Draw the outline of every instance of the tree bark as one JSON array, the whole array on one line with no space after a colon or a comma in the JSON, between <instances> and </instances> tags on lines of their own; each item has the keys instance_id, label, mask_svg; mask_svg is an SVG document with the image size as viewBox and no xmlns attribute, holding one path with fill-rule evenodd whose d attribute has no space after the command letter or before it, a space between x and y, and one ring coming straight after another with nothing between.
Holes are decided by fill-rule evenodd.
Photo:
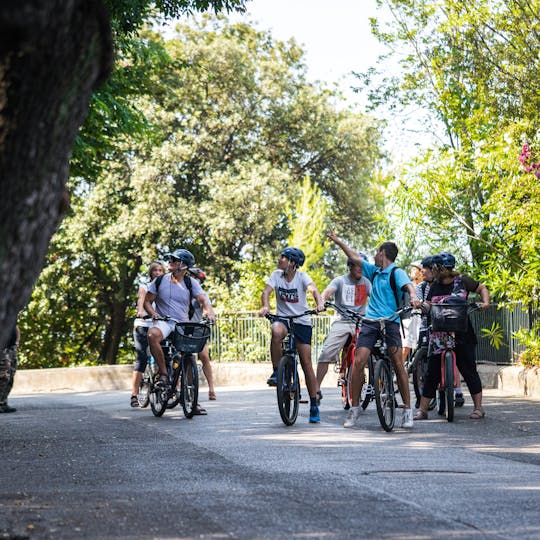
<instances>
[{"instance_id":1,"label":"tree bark","mask_svg":"<svg viewBox=\"0 0 540 540\"><path fill-rule=\"evenodd\" d=\"M0 5L0 291L0 347L5 343L20 311L29 300L33 286L43 266L51 237L69 205L69 196L65 190L71 153L77 132L86 115L92 91L108 77L112 64L112 40L109 18L101 2L97 0L1 0Z\"/></svg>"}]
</instances>

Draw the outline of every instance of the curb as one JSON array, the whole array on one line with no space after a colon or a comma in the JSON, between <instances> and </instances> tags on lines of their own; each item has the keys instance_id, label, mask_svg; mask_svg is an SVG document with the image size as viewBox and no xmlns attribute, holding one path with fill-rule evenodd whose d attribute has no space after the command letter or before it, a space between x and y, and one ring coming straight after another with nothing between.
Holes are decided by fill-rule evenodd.
<instances>
[{"instance_id":1,"label":"curb","mask_svg":"<svg viewBox=\"0 0 540 540\"><path fill-rule=\"evenodd\" d=\"M20 370L16 373L12 395L49 392L86 392L90 391L131 390L132 365L115 365L113 366L101 366ZM498 389L505 392L540 399L540 368L526 368L519 366L502 367L491 364L478 364L478 369L484 388ZM271 372L271 363L213 362L214 383L216 387L245 386L265 388L267 378ZM337 374L330 368L325 378L325 386L337 385ZM206 387L206 381L202 375L200 384Z\"/></svg>"}]
</instances>

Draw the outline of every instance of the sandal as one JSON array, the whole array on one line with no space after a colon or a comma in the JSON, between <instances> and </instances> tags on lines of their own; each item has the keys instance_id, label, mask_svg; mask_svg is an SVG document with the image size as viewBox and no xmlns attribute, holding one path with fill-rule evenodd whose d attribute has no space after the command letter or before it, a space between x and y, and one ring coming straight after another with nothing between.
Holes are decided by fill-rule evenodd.
<instances>
[{"instance_id":1,"label":"sandal","mask_svg":"<svg viewBox=\"0 0 540 540\"><path fill-rule=\"evenodd\" d=\"M418 420L427 420L428 418L428 413L421 410L419 410L414 414L413 419L413 420L417 421Z\"/></svg>"},{"instance_id":2,"label":"sandal","mask_svg":"<svg viewBox=\"0 0 540 540\"><path fill-rule=\"evenodd\" d=\"M214 391L209 391L209 400L216 400L216 395Z\"/></svg>"},{"instance_id":3,"label":"sandal","mask_svg":"<svg viewBox=\"0 0 540 540\"><path fill-rule=\"evenodd\" d=\"M170 386L169 378L167 373L163 373L161 372L156 375L156 386L163 388L169 388Z\"/></svg>"},{"instance_id":4,"label":"sandal","mask_svg":"<svg viewBox=\"0 0 540 540\"><path fill-rule=\"evenodd\" d=\"M475 409L469 416L469 418L473 420L477 420L481 419L485 417L485 412L481 409Z\"/></svg>"},{"instance_id":5,"label":"sandal","mask_svg":"<svg viewBox=\"0 0 540 540\"><path fill-rule=\"evenodd\" d=\"M130 403L131 407L136 408L134 407L139 407L139 403L138 399L136 395L132 395L131 398Z\"/></svg>"},{"instance_id":6,"label":"sandal","mask_svg":"<svg viewBox=\"0 0 540 540\"><path fill-rule=\"evenodd\" d=\"M195 408L194 414L197 415L207 415L207 411L198 404L197 404Z\"/></svg>"}]
</instances>

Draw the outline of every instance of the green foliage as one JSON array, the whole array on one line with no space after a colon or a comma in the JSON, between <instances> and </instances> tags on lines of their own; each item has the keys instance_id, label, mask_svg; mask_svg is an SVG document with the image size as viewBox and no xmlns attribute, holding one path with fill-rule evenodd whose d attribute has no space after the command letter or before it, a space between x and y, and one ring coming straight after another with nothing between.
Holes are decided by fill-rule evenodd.
<instances>
[{"instance_id":1,"label":"green foliage","mask_svg":"<svg viewBox=\"0 0 540 540\"><path fill-rule=\"evenodd\" d=\"M523 329L515 333L515 337L526 347L519 355L518 359L519 363L527 367L540 367L540 325L537 324L530 330Z\"/></svg>"},{"instance_id":2,"label":"green foliage","mask_svg":"<svg viewBox=\"0 0 540 540\"><path fill-rule=\"evenodd\" d=\"M482 336L488 339L491 346L493 346L497 351L504 343L504 332L499 323L493 322L490 328L482 328L481 331Z\"/></svg>"}]
</instances>

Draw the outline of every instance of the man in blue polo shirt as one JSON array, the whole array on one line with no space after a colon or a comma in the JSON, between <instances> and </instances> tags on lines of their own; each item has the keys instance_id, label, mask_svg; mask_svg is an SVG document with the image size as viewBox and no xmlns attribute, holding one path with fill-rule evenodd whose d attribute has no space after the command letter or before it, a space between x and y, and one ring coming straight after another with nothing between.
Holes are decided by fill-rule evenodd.
<instances>
[{"instance_id":1,"label":"man in blue polo shirt","mask_svg":"<svg viewBox=\"0 0 540 540\"><path fill-rule=\"evenodd\" d=\"M364 276L372 282L372 290L366 313L366 319L373 319L389 317L397 310L396 299L390 280L391 275L398 252L396 244L392 242L385 242L380 245L375 254L375 265L371 264L363 260L357 252L345 244L333 231L328 233L328 238L337 244L354 263L362 264ZM364 382L364 370L371 352L379 336L379 324L364 320L361 332L358 339L352 376L353 403L347 414L343 427L353 427L356 423L360 414L359 399L359 392L354 390L361 388ZM396 373L399 390L405 405L402 427L407 428L413 428L413 416L410 403L409 381L402 360L402 350L399 317L386 324L386 337L389 355L392 361ZM394 272L398 300L402 297L404 290L409 293L412 305L420 306L415 289L405 271L397 267Z\"/></svg>"}]
</instances>

